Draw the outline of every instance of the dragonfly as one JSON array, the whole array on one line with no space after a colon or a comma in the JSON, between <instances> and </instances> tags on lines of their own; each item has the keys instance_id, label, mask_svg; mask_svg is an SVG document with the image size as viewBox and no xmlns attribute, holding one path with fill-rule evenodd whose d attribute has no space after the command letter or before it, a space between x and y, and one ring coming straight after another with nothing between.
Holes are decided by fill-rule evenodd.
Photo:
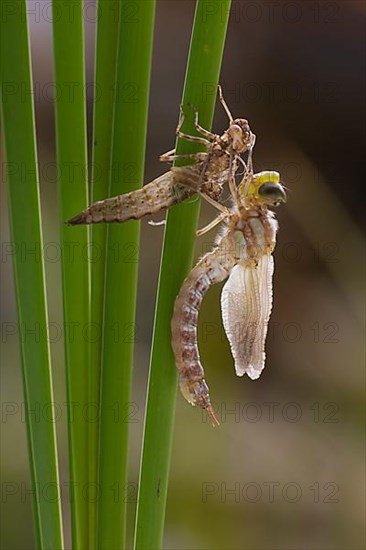
<instances>
[{"instance_id":1,"label":"dragonfly","mask_svg":"<svg viewBox=\"0 0 366 550\"><path fill-rule=\"evenodd\" d=\"M181 131L186 116L181 108L176 134L180 138L205 146L207 151L190 154L176 154L175 148L160 156L161 162L172 162L183 159L187 161L192 161L192 165L173 167L168 171L144 186L140 189L93 203L89 207L66 222L69 225L108 223L120 223L133 219L140 219L148 215L155 214L183 201L196 193L201 193L215 201L219 201L222 195L224 185L237 170L239 164L246 166L241 155L253 148L256 137L251 131L248 121L242 117L234 119L224 99L221 87L218 86L219 99L229 119L229 125L222 135L215 134L203 128L199 123L197 111L195 109L194 124L199 136L192 136Z\"/></svg>"},{"instance_id":2,"label":"dragonfly","mask_svg":"<svg viewBox=\"0 0 366 550\"><path fill-rule=\"evenodd\" d=\"M238 186L232 175L229 182L232 201L232 207L228 208L208 197L205 198L220 211L219 217L197 233L201 235L222 222L223 228L215 247L201 258L185 280L176 299L171 325L172 335L172 346L179 375L180 390L187 401L206 410L213 426L220 425L210 400L209 392L199 354L197 338L198 315L203 298L210 286L228 279L222 290L221 299L222 321L230 346L235 365L236 374L242 377L245 373L252 379L258 379L265 365L265 343L269 319L272 307L272 282L274 267L273 254L278 226L274 212L270 209L286 201L286 193L278 172L265 170L254 175L251 162Z\"/></svg>"}]
</instances>

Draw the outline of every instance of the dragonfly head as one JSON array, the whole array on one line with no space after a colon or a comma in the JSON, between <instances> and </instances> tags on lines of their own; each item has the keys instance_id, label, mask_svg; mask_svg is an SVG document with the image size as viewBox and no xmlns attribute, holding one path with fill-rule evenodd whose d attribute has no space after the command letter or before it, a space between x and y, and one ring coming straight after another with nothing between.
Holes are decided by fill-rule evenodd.
<instances>
[{"instance_id":1,"label":"dragonfly head","mask_svg":"<svg viewBox=\"0 0 366 550\"><path fill-rule=\"evenodd\" d=\"M280 174L275 171L263 171L253 175L252 179L248 187L248 196L253 198L261 204L264 204L270 206L277 206L281 203L286 201L286 193L284 188L280 182Z\"/></svg>"}]
</instances>

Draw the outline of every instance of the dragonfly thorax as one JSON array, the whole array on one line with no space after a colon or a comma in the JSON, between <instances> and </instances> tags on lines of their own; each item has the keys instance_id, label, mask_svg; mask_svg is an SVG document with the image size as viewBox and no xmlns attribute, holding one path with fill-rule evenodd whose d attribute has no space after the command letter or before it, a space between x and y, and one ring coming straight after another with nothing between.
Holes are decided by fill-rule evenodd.
<instances>
[{"instance_id":1,"label":"dragonfly thorax","mask_svg":"<svg viewBox=\"0 0 366 550\"><path fill-rule=\"evenodd\" d=\"M274 249L278 225L273 213L265 208L261 210L245 210L240 217L236 221L234 230L236 231L235 237L237 257L241 259L256 259L264 254L270 254Z\"/></svg>"}]
</instances>

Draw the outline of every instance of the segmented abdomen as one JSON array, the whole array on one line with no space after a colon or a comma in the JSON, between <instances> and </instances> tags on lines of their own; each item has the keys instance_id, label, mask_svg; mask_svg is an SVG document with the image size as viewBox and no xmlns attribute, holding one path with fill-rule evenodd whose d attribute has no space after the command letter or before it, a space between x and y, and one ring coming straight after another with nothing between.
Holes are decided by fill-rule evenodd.
<instances>
[{"instance_id":1,"label":"segmented abdomen","mask_svg":"<svg viewBox=\"0 0 366 550\"><path fill-rule=\"evenodd\" d=\"M219 424L210 403L209 392L204 376L204 371L201 363L198 349L197 332L198 316L203 297L210 286L226 279L235 264L234 243L232 237L226 236L213 251L205 255L197 264L185 280L176 299L172 321L172 346L180 379L180 388L183 395L192 405L197 405L207 410L213 424Z\"/></svg>"},{"instance_id":2,"label":"segmented abdomen","mask_svg":"<svg viewBox=\"0 0 366 550\"><path fill-rule=\"evenodd\" d=\"M169 171L151 182L140 189L101 201L96 202L67 222L70 225L103 223L121 223L133 219L140 219L145 216L155 213L174 205L184 200L193 194L195 190L178 182L178 175ZM192 180L196 179L198 182L198 175L192 170Z\"/></svg>"}]
</instances>

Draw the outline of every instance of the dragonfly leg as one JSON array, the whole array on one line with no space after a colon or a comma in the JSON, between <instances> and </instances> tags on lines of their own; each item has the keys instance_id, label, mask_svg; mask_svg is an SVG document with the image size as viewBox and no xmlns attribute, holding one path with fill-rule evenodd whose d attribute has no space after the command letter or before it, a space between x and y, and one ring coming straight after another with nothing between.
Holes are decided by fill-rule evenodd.
<instances>
[{"instance_id":1,"label":"dragonfly leg","mask_svg":"<svg viewBox=\"0 0 366 550\"><path fill-rule=\"evenodd\" d=\"M225 213L221 213L221 214L208 224L204 227L196 231L196 236L199 237L205 234L215 227L225 219L226 215Z\"/></svg>"},{"instance_id":2,"label":"dragonfly leg","mask_svg":"<svg viewBox=\"0 0 366 550\"><path fill-rule=\"evenodd\" d=\"M235 202L236 202L237 198L237 190L234 178L232 177L230 177L229 180L229 186L230 192Z\"/></svg>"},{"instance_id":3,"label":"dragonfly leg","mask_svg":"<svg viewBox=\"0 0 366 550\"><path fill-rule=\"evenodd\" d=\"M154 226L161 226L166 225L166 219L163 219L163 220L156 222L152 220L149 220L148 223L149 225Z\"/></svg>"},{"instance_id":4,"label":"dragonfly leg","mask_svg":"<svg viewBox=\"0 0 366 550\"><path fill-rule=\"evenodd\" d=\"M172 162L176 160L183 159L188 159L193 160L197 162L204 160L207 155L207 153L201 152L203 153L181 154L169 154L172 152L167 152L159 157L159 160L163 162ZM176 150L171 150L174 151Z\"/></svg>"},{"instance_id":5,"label":"dragonfly leg","mask_svg":"<svg viewBox=\"0 0 366 550\"><path fill-rule=\"evenodd\" d=\"M240 190L239 193L239 199L242 204L246 203L245 202L245 198L248 194L249 187L253 177L253 148L257 137L253 134L252 144L249 150L247 162L246 164L240 156L238 158L244 167L244 174L242 179L239 185Z\"/></svg>"},{"instance_id":6,"label":"dragonfly leg","mask_svg":"<svg viewBox=\"0 0 366 550\"><path fill-rule=\"evenodd\" d=\"M159 159L162 160L166 160L172 156L173 155L175 155L176 149L174 148L160 155Z\"/></svg>"},{"instance_id":7,"label":"dragonfly leg","mask_svg":"<svg viewBox=\"0 0 366 550\"><path fill-rule=\"evenodd\" d=\"M236 184L234 177L230 177L229 182L229 189L234 201L234 202L236 205L241 204L241 202Z\"/></svg>"},{"instance_id":8,"label":"dragonfly leg","mask_svg":"<svg viewBox=\"0 0 366 550\"><path fill-rule=\"evenodd\" d=\"M254 135L253 145L249 151L247 163L239 156L237 158L242 165L244 169L243 176L239 183L236 187L237 191L237 196L239 201L242 206L245 206L245 198L248 194L249 187L253 177L253 164L252 155L253 151L252 147L254 146L255 140L255 136Z\"/></svg>"},{"instance_id":9,"label":"dragonfly leg","mask_svg":"<svg viewBox=\"0 0 366 550\"><path fill-rule=\"evenodd\" d=\"M253 149L255 144L256 138L256 137L253 133L252 135L252 141L248 154L247 164L248 170L249 172L253 173Z\"/></svg>"},{"instance_id":10,"label":"dragonfly leg","mask_svg":"<svg viewBox=\"0 0 366 550\"><path fill-rule=\"evenodd\" d=\"M180 115L180 116L178 124L176 131L176 135L181 138L186 140L189 141L202 144L206 146L209 146L211 142L210 141L206 139L201 137L193 136L186 134L181 131L181 128L184 122L185 118L184 112L183 111L181 106Z\"/></svg>"},{"instance_id":11,"label":"dragonfly leg","mask_svg":"<svg viewBox=\"0 0 366 550\"><path fill-rule=\"evenodd\" d=\"M231 214L229 209L210 197L210 196L203 192L197 189L197 193L214 207L225 215L225 217L230 217L230 213Z\"/></svg>"},{"instance_id":12,"label":"dragonfly leg","mask_svg":"<svg viewBox=\"0 0 366 550\"><path fill-rule=\"evenodd\" d=\"M195 117L194 122L196 130L204 136L211 141L215 139L217 136L213 133L207 130L200 125L198 119L198 111L196 110L193 112L195 113Z\"/></svg>"},{"instance_id":13,"label":"dragonfly leg","mask_svg":"<svg viewBox=\"0 0 366 550\"><path fill-rule=\"evenodd\" d=\"M176 134L179 137L188 141L202 144L206 146L209 146L211 142L208 140L207 139L189 135L190 134L186 134L180 131L177 131Z\"/></svg>"},{"instance_id":14,"label":"dragonfly leg","mask_svg":"<svg viewBox=\"0 0 366 550\"><path fill-rule=\"evenodd\" d=\"M233 122L233 118L231 113L229 109L225 100L224 99L222 89L220 84L218 84L218 91L219 99L229 119L230 124L231 123Z\"/></svg>"},{"instance_id":15,"label":"dragonfly leg","mask_svg":"<svg viewBox=\"0 0 366 550\"><path fill-rule=\"evenodd\" d=\"M243 174L244 173L248 172L247 164L245 162L241 157L241 155L240 157L238 154L237 159L242 165L244 169L244 170Z\"/></svg>"}]
</instances>

